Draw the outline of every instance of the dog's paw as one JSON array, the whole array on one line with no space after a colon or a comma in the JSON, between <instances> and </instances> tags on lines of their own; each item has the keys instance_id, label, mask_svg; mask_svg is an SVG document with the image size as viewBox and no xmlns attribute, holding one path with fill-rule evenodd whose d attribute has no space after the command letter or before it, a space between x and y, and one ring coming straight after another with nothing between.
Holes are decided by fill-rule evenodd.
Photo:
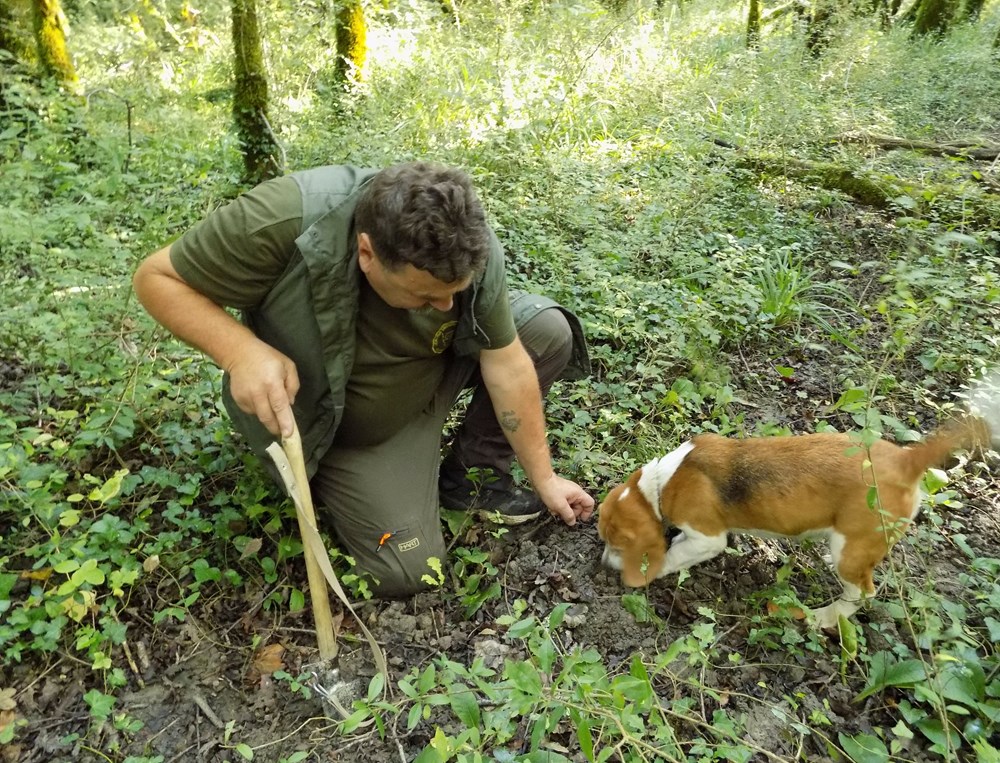
<instances>
[{"instance_id":1,"label":"dog's paw","mask_svg":"<svg viewBox=\"0 0 1000 763\"><path fill-rule=\"evenodd\" d=\"M858 603L839 599L829 605L818 609L811 610L809 618L811 624L819 630L832 631L839 629L839 620L841 615L848 618L860 607Z\"/></svg>"}]
</instances>

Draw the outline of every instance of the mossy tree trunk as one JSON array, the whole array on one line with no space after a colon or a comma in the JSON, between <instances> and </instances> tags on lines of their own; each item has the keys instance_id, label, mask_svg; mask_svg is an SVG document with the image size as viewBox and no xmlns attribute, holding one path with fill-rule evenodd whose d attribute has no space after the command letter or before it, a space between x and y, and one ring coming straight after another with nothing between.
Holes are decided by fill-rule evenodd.
<instances>
[{"instance_id":1,"label":"mossy tree trunk","mask_svg":"<svg viewBox=\"0 0 1000 763\"><path fill-rule=\"evenodd\" d=\"M453 0L440 0L439 4L443 11L456 25L460 23L458 12L458 10Z\"/></svg>"},{"instance_id":2,"label":"mossy tree trunk","mask_svg":"<svg viewBox=\"0 0 1000 763\"><path fill-rule=\"evenodd\" d=\"M967 21L974 22L979 20L985 0L965 0L961 12L963 18Z\"/></svg>"},{"instance_id":3,"label":"mossy tree trunk","mask_svg":"<svg viewBox=\"0 0 1000 763\"><path fill-rule=\"evenodd\" d=\"M35 33L39 60L46 74L72 90L77 90L78 78L66 44L66 34L67 22L58 0L34 0L33 4Z\"/></svg>"},{"instance_id":4,"label":"mossy tree trunk","mask_svg":"<svg viewBox=\"0 0 1000 763\"><path fill-rule=\"evenodd\" d=\"M268 88L258 16L255 0L232 0L232 27L234 51L234 77L233 114L244 160L246 182L255 183L278 176L283 172L280 147L268 119Z\"/></svg>"},{"instance_id":5,"label":"mossy tree trunk","mask_svg":"<svg viewBox=\"0 0 1000 763\"><path fill-rule=\"evenodd\" d=\"M875 0L870 6L871 14L878 19L881 29L887 30L891 27L893 15L897 12L901 0Z\"/></svg>"},{"instance_id":6,"label":"mossy tree trunk","mask_svg":"<svg viewBox=\"0 0 1000 763\"><path fill-rule=\"evenodd\" d=\"M748 14L746 44L748 49L755 50L759 48L760 41L761 19L761 13L760 0L750 0Z\"/></svg>"},{"instance_id":7,"label":"mossy tree trunk","mask_svg":"<svg viewBox=\"0 0 1000 763\"><path fill-rule=\"evenodd\" d=\"M16 61L23 63L34 62L36 47L32 38L31 25L33 10L32 3L28 0L0 0L0 49L11 54Z\"/></svg>"},{"instance_id":8,"label":"mossy tree trunk","mask_svg":"<svg viewBox=\"0 0 1000 763\"><path fill-rule=\"evenodd\" d=\"M367 26L360 0L347 0L338 12L336 19L337 71L342 81L350 78L361 79L367 55Z\"/></svg>"},{"instance_id":9,"label":"mossy tree trunk","mask_svg":"<svg viewBox=\"0 0 1000 763\"><path fill-rule=\"evenodd\" d=\"M915 187L913 183L890 176L877 176L832 163L805 160L776 155L758 154L742 154L734 160L737 166L759 172L765 175L779 175L798 179L847 194L859 202L877 209L893 211L898 197L907 196L916 201L919 214L936 214L942 223L965 227L974 230L995 230L1000 222L1000 197L993 193L971 193L965 184ZM942 201L935 207L931 207L934 200ZM962 199L957 205L955 199Z\"/></svg>"},{"instance_id":10,"label":"mossy tree trunk","mask_svg":"<svg viewBox=\"0 0 1000 763\"><path fill-rule=\"evenodd\" d=\"M955 0L920 0L916 13L913 30L914 35L935 35L940 36L947 32L955 13Z\"/></svg>"},{"instance_id":11,"label":"mossy tree trunk","mask_svg":"<svg viewBox=\"0 0 1000 763\"><path fill-rule=\"evenodd\" d=\"M814 7L813 12L808 24L806 46L811 55L818 56L825 50L833 34L833 25L836 8L831 0L818 0Z\"/></svg>"}]
</instances>

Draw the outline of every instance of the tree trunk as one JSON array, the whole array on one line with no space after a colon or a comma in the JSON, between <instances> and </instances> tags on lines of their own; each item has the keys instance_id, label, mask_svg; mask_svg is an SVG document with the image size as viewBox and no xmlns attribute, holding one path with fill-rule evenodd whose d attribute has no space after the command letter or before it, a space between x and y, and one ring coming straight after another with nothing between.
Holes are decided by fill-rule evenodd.
<instances>
[{"instance_id":1,"label":"tree trunk","mask_svg":"<svg viewBox=\"0 0 1000 763\"><path fill-rule=\"evenodd\" d=\"M342 80L352 79L361 80L367 55L367 27L362 6L360 0L348 0L338 13L336 19L337 71Z\"/></svg>"},{"instance_id":2,"label":"tree trunk","mask_svg":"<svg viewBox=\"0 0 1000 763\"><path fill-rule=\"evenodd\" d=\"M896 11L901 0L875 0L871 6L871 13L878 19L880 27L883 31L887 30L891 27L892 17Z\"/></svg>"},{"instance_id":3,"label":"tree trunk","mask_svg":"<svg viewBox=\"0 0 1000 763\"><path fill-rule=\"evenodd\" d=\"M831 37L834 18L835 8L830 0L818 0L808 25L806 45L809 53L815 57L820 55L829 43Z\"/></svg>"},{"instance_id":4,"label":"tree trunk","mask_svg":"<svg viewBox=\"0 0 1000 763\"><path fill-rule=\"evenodd\" d=\"M747 27L746 44L748 49L755 50L759 49L760 41L761 19L761 13L760 0L750 0L749 7Z\"/></svg>"},{"instance_id":5,"label":"tree trunk","mask_svg":"<svg viewBox=\"0 0 1000 763\"><path fill-rule=\"evenodd\" d=\"M934 200L941 199L949 202L938 206L938 220L944 224L959 225L975 230L995 230L1000 223L1000 198L991 192L971 193L966 185L934 185L916 189L911 183L888 176L878 176L853 170L833 163L804 160L789 157L763 154L754 155L742 154L734 160L737 166L768 175L781 175L847 194L858 202L882 210L894 211L897 197L907 196L915 200L919 213L923 214L929 211ZM958 216L950 218L942 210L958 210ZM954 203L956 199L962 199L959 204Z\"/></svg>"},{"instance_id":6,"label":"tree trunk","mask_svg":"<svg viewBox=\"0 0 1000 763\"><path fill-rule=\"evenodd\" d=\"M985 0L965 0L962 9L962 16L966 21L975 22L979 20Z\"/></svg>"},{"instance_id":7,"label":"tree trunk","mask_svg":"<svg viewBox=\"0 0 1000 763\"><path fill-rule=\"evenodd\" d=\"M33 7L31 3L26 0L0 0L0 50L6 51L12 55L16 61L23 63L35 62L36 54L36 47L33 40L31 31Z\"/></svg>"},{"instance_id":8,"label":"tree trunk","mask_svg":"<svg viewBox=\"0 0 1000 763\"><path fill-rule=\"evenodd\" d=\"M282 174L283 166L280 147L268 119L268 85L255 0L232 0L232 27L234 51L234 75L233 114L244 160L246 182L255 184Z\"/></svg>"},{"instance_id":9,"label":"tree trunk","mask_svg":"<svg viewBox=\"0 0 1000 763\"><path fill-rule=\"evenodd\" d=\"M791 13L800 21L804 18L807 18L810 10L809 5L805 0L791 0L782 5L774 7L761 12L761 26L763 27L776 22L783 17Z\"/></svg>"},{"instance_id":10,"label":"tree trunk","mask_svg":"<svg viewBox=\"0 0 1000 763\"><path fill-rule=\"evenodd\" d=\"M77 90L78 78L66 45L66 31L67 23L58 0L34 0L34 23L39 60L46 74L72 90Z\"/></svg>"},{"instance_id":11,"label":"tree trunk","mask_svg":"<svg viewBox=\"0 0 1000 763\"><path fill-rule=\"evenodd\" d=\"M862 143L878 146L887 150L900 149L918 150L932 154L965 158L982 161L992 161L1000 157L1000 148L983 141L957 141L946 143L938 143L900 138L893 136L857 131L842 134L836 137L836 141L848 143Z\"/></svg>"},{"instance_id":12,"label":"tree trunk","mask_svg":"<svg viewBox=\"0 0 1000 763\"><path fill-rule=\"evenodd\" d=\"M913 31L914 35L931 35L941 36L946 32L954 16L954 0L920 0L915 19Z\"/></svg>"},{"instance_id":13,"label":"tree trunk","mask_svg":"<svg viewBox=\"0 0 1000 763\"><path fill-rule=\"evenodd\" d=\"M439 0L439 3L445 15L449 17L456 25L459 25L459 18L458 11L453 0Z\"/></svg>"}]
</instances>

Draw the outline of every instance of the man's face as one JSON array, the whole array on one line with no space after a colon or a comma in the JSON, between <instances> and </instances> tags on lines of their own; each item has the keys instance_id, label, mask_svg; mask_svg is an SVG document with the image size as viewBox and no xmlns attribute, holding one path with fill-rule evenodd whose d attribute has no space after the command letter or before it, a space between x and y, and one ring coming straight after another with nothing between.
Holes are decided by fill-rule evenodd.
<instances>
[{"instance_id":1,"label":"man's face","mask_svg":"<svg viewBox=\"0 0 1000 763\"><path fill-rule=\"evenodd\" d=\"M447 283L440 281L426 271L421 270L408 263L397 269L387 268L375 254L367 234L363 233L358 237L359 266L375 292L390 306L403 309L414 310L429 306L441 311L448 311L453 307L455 294L464 290L471 284L471 278L451 283Z\"/></svg>"}]
</instances>

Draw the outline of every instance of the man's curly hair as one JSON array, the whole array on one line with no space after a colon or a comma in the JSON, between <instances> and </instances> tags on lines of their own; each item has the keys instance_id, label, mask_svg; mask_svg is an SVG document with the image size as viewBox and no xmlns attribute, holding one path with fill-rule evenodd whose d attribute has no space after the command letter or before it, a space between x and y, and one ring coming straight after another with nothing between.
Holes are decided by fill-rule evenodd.
<instances>
[{"instance_id":1,"label":"man's curly hair","mask_svg":"<svg viewBox=\"0 0 1000 763\"><path fill-rule=\"evenodd\" d=\"M396 165L382 170L372 178L356 208L354 217L356 232L368 234L376 256L387 268L396 269L408 263L445 283L452 283L476 276L485 268L491 245L491 235L482 206L467 173L435 163L413 162Z\"/></svg>"}]
</instances>

